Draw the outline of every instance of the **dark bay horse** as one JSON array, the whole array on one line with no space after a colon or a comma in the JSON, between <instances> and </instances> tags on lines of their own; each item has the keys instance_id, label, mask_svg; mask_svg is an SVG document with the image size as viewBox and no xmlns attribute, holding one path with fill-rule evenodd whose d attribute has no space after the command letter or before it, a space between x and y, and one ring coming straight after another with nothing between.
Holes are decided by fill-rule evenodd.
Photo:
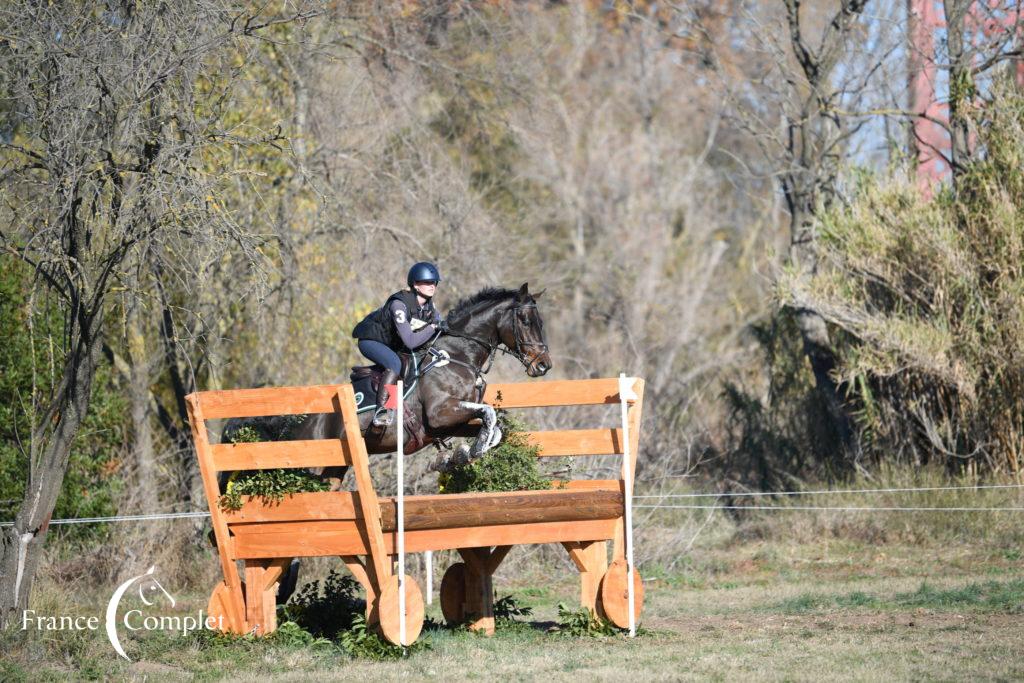
<instances>
[{"instance_id":1,"label":"dark bay horse","mask_svg":"<svg viewBox=\"0 0 1024 683\"><path fill-rule=\"evenodd\" d=\"M415 387L405 399L406 430L405 453L412 453L448 437L473 435L466 428L471 420L481 418L474 445L461 457L476 458L498 443L501 433L496 429L494 409L481 402L484 386L483 376L490 368L496 354L500 351L518 358L530 377L540 377L553 367L545 339L543 322L535 300L541 294L531 295L525 282L518 290L487 288L458 303L448 314L446 331L435 338L428 347L445 356L448 362L432 368L420 377ZM291 438L298 440L340 438L344 435L344 428L338 413L313 414L301 424ZM365 436L368 453L393 453L397 447L397 419L388 427L367 429L372 418L372 410L360 415L360 426ZM343 468L328 468L314 473L327 477L343 475ZM427 352L421 352L428 361L433 356Z\"/></svg>"}]
</instances>

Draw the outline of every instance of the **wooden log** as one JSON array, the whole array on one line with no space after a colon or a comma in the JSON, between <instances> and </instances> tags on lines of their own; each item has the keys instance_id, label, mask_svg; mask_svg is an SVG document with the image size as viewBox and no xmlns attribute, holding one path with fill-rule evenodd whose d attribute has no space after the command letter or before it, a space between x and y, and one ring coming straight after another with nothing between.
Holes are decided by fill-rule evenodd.
<instances>
[{"instance_id":1,"label":"wooden log","mask_svg":"<svg viewBox=\"0 0 1024 683\"><path fill-rule=\"evenodd\" d=\"M622 514L622 495L616 491L565 491L531 491L502 494L456 494L406 497L405 506L405 529L409 531L442 528L571 521L615 518ZM381 512L381 525L384 531L393 531L397 525L397 505L394 499L384 497L380 500Z\"/></svg>"}]
</instances>

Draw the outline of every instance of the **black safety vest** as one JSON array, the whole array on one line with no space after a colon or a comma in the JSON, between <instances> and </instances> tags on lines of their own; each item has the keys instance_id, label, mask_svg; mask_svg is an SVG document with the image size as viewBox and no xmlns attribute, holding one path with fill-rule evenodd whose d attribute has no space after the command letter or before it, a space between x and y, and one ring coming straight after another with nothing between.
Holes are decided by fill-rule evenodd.
<instances>
[{"instance_id":1,"label":"black safety vest","mask_svg":"<svg viewBox=\"0 0 1024 683\"><path fill-rule=\"evenodd\" d=\"M361 340L368 339L383 343L394 350L406 350L396 328L390 308L392 301L399 300L405 304L411 318L415 318L431 324L437 316L432 301L427 301L423 306L419 305L416 294L409 290L402 290L391 295L382 307L370 313L353 329L352 336Z\"/></svg>"}]
</instances>

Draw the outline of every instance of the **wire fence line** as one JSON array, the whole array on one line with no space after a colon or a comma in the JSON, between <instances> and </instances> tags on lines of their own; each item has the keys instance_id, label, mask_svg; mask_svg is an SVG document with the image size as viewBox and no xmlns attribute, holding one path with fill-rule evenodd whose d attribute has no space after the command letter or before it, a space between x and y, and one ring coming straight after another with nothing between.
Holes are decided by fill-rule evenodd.
<instances>
[{"instance_id":1,"label":"wire fence line","mask_svg":"<svg viewBox=\"0 0 1024 683\"><path fill-rule=\"evenodd\" d=\"M679 494L654 494L634 495L633 499L699 498L714 497L759 497L782 496L820 495L829 494L865 494L915 492L953 491L972 491L998 489L1024 489L1024 484L996 484L992 485L977 485L922 487L861 489L838 490L834 489L806 491L752 492L683 493Z\"/></svg>"},{"instance_id":2,"label":"wire fence line","mask_svg":"<svg viewBox=\"0 0 1024 683\"><path fill-rule=\"evenodd\" d=\"M876 506L770 506L766 505L674 504L641 504L632 506L636 509L749 510L828 511L933 512L1024 512L1024 507L993 507L971 506L952 507ZM686 498L758 497L839 494L854 494L905 493L942 491L962 491L966 492L997 489L1024 489L1024 484L996 484L990 485L861 489L765 492L732 492L633 495L634 500L661 500ZM50 521L49 525L60 525L198 518L210 517L208 511L181 512L59 519ZM0 522L0 528L13 526L13 521Z\"/></svg>"}]
</instances>

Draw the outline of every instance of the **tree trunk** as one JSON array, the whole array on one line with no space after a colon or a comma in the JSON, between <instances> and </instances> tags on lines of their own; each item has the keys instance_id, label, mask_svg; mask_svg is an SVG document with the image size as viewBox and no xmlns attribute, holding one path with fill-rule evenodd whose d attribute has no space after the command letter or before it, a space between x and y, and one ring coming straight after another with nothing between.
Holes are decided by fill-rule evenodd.
<instances>
[{"instance_id":1,"label":"tree trunk","mask_svg":"<svg viewBox=\"0 0 1024 683\"><path fill-rule=\"evenodd\" d=\"M47 530L65 475L74 438L88 411L92 384L102 347L99 331L102 312L82 316L87 322L65 363L63 381L49 410L41 418L32 439L46 439L38 459L30 464L30 478L13 526L4 528L0 550L0 628L18 623L27 604L36 570L43 553ZM47 439L45 432L51 421L55 422L52 432Z\"/></svg>"},{"instance_id":2,"label":"tree trunk","mask_svg":"<svg viewBox=\"0 0 1024 683\"><path fill-rule=\"evenodd\" d=\"M970 0L945 0L944 7L947 29L947 47L950 64L949 77L949 124L951 140L951 166L954 191L958 189L958 179L972 158L970 143L970 111L975 94L975 90L972 73L972 56L965 32L966 19L971 5Z\"/></svg>"},{"instance_id":3,"label":"tree trunk","mask_svg":"<svg viewBox=\"0 0 1024 683\"><path fill-rule=\"evenodd\" d=\"M153 433L150 412L150 371L149 360L146 350L146 339L141 318L139 314L140 302L135 302L130 305L127 316L128 350L130 363L129 398L134 440L133 453L135 459L137 492L141 502L142 513L152 513L158 509L155 458L153 446Z\"/></svg>"}]
</instances>

